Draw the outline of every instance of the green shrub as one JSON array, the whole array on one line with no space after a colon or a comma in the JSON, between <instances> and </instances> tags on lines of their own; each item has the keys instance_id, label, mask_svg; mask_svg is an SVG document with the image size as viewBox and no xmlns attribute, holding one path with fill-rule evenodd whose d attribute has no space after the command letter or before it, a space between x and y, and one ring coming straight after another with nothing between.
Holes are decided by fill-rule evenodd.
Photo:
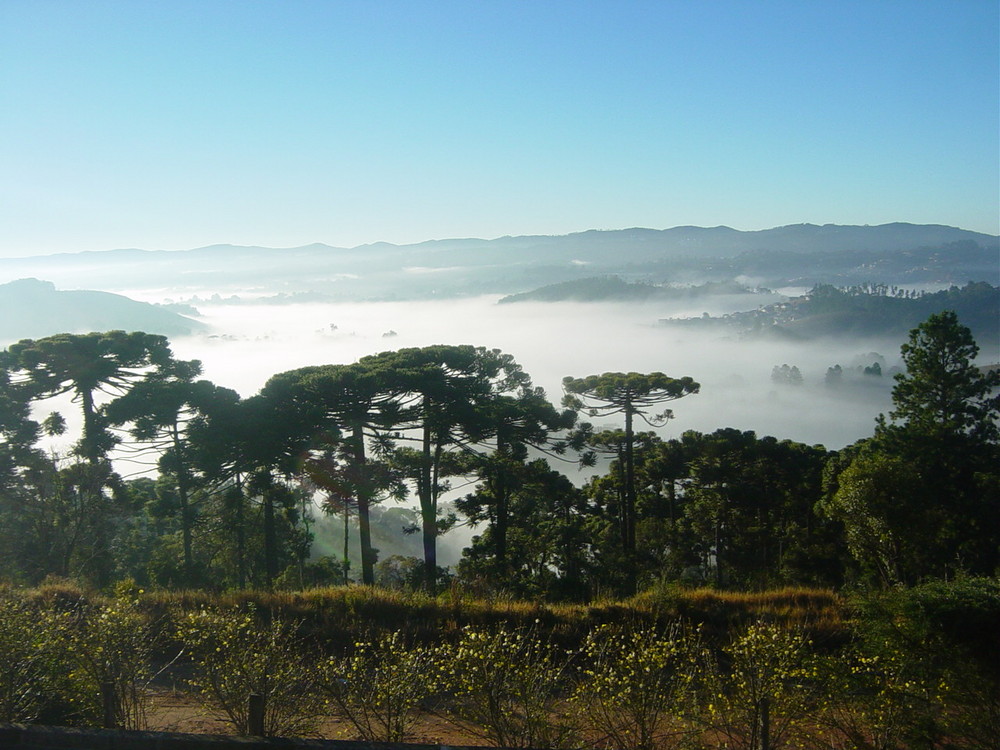
<instances>
[{"instance_id":1,"label":"green shrub","mask_svg":"<svg viewBox=\"0 0 1000 750\"><path fill-rule=\"evenodd\" d=\"M73 626L61 628L63 647L75 666L70 675L84 694L87 714L97 718L103 715L102 685L111 685L114 693L114 715L116 725L129 729L145 729L148 700L148 685L152 678L151 656L154 650L155 636L148 620L139 609L139 591L133 590L126 584L119 587L115 598L103 604L88 603L79 607Z\"/></svg>"},{"instance_id":2,"label":"green shrub","mask_svg":"<svg viewBox=\"0 0 1000 750\"><path fill-rule=\"evenodd\" d=\"M581 649L583 665L571 699L578 709L583 721L592 731L602 746L627 750L649 750L676 745L690 735L691 731L684 718L688 708L700 650L697 633L676 625L665 631L616 625L601 625L588 635Z\"/></svg>"},{"instance_id":3,"label":"green shrub","mask_svg":"<svg viewBox=\"0 0 1000 750\"><path fill-rule=\"evenodd\" d=\"M854 747L872 750L893 750L901 746L912 747L925 746L919 739L929 724L939 719L949 688L944 681L931 682L917 655L895 648L890 643L882 643L879 648L866 651L864 644L846 650L830 660L830 666L825 675L826 702L817 720L845 738Z\"/></svg>"},{"instance_id":4,"label":"green shrub","mask_svg":"<svg viewBox=\"0 0 1000 750\"><path fill-rule=\"evenodd\" d=\"M1000 579L960 577L950 581L929 581L913 587L858 594L851 601L855 649L867 658L878 657L885 665L902 658L903 680L913 686L899 709L898 730L912 747L931 746L943 737L967 747L993 747L1000 732L1000 618Z\"/></svg>"},{"instance_id":5,"label":"green shrub","mask_svg":"<svg viewBox=\"0 0 1000 750\"><path fill-rule=\"evenodd\" d=\"M799 629L788 629L759 620L748 627L723 649L720 658L708 658L703 672L701 689L702 719L709 731L726 738L728 747L752 750L780 747L809 726L820 700L820 663L813 651L809 640Z\"/></svg>"},{"instance_id":6,"label":"green shrub","mask_svg":"<svg viewBox=\"0 0 1000 750\"><path fill-rule=\"evenodd\" d=\"M0 722L15 722L28 723L34 721L45 708L47 699L51 703L57 691L59 673L66 671L59 658L57 619L50 612L40 611L10 592L0 590Z\"/></svg>"}]
</instances>

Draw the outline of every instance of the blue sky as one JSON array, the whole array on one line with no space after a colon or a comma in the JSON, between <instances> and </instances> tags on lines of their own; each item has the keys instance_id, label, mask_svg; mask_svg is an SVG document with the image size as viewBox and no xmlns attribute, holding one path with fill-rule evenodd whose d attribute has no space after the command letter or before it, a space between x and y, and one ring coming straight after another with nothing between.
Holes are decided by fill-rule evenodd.
<instances>
[{"instance_id":1,"label":"blue sky","mask_svg":"<svg viewBox=\"0 0 1000 750\"><path fill-rule=\"evenodd\" d=\"M343 247L378 241L405 243L435 238L563 233L637 226L664 228L683 224L758 229L793 223L940 223L996 234L1000 231L1000 13L996 0L659 2L625 1L183 0L76 1L0 1L0 257L121 248L185 249L217 243L290 247L318 241Z\"/></svg>"}]
</instances>

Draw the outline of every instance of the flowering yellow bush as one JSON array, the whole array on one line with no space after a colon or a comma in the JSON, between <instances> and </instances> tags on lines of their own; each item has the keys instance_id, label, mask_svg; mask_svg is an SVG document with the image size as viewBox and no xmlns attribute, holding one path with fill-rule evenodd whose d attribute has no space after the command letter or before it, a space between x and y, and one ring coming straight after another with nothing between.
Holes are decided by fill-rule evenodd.
<instances>
[{"instance_id":1,"label":"flowering yellow bush","mask_svg":"<svg viewBox=\"0 0 1000 750\"><path fill-rule=\"evenodd\" d=\"M699 635L676 625L667 631L603 624L588 635L581 648L582 668L571 699L586 724L605 747L627 750L652 750L677 744L692 734L684 716L690 704L693 681L698 667Z\"/></svg>"},{"instance_id":2,"label":"flowering yellow bush","mask_svg":"<svg viewBox=\"0 0 1000 750\"><path fill-rule=\"evenodd\" d=\"M50 613L39 611L7 592L0 590L0 722L30 722L35 720L44 705L45 696L51 696L55 691L58 673L64 670L59 658L57 619Z\"/></svg>"},{"instance_id":3,"label":"flowering yellow bush","mask_svg":"<svg viewBox=\"0 0 1000 750\"><path fill-rule=\"evenodd\" d=\"M87 704L86 710L96 718L102 716L102 685L113 687L113 711L115 724L128 729L145 729L148 700L148 685L152 678L151 659L155 638L149 623L139 609L139 595L143 592L121 585L112 600L103 604L86 604L78 607L71 625L60 629L62 647L75 665L68 677L82 688L82 697L73 699Z\"/></svg>"},{"instance_id":4,"label":"flowering yellow bush","mask_svg":"<svg viewBox=\"0 0 1000 750\"><path fill-rule=\"evenodd\" d=\"M177 636L188 653L194 672L188 683L207 706L221 719L230 722L240 735L251 732L249 702L251 694L261 695L264 701L264 736L304 736L315 732L322 705L318 692L314 660L296 635L294 625L275 619L263 624L248 613L202 610L179 615L177 622Z\"/></svg>"},{"instance_id":5,"label":"flowering yellow bush","mask_svg":"<svg viewBox=\"0 0 1000 750\"><path fill-rule=\"evenodd\" d=\"M908 737L918 725L933 721L942 713L944 701L951 689L944 679L930 677L917 659L887 641L874 653L855 647L835 660L828 674L829 699L821 718L823 722L844 736L856 747L868 750L890 750L907 744Z\"/></svg>"},{"instance_id":6,"label":"flowering yellow bush","mask_svg":"<svg viewBox=\"0 0 1000 750\"><path fill-rule=\"evenodd\" d=\"M758 621L736 636L719 658L709 660L704 671L701 686L702 717L710 731L726 738L728 747L750 750L777 748L794 741L800 733L811 726L811 719L821 702L821 686L820 663L808 638L798 629L786 629L771 623Z\"/></svg>"},{"instance_id":7,"label":"flowering yellow bush","mask_svg":"<svg viewBox=\"0 0 1000 750\"><path fill-rule=\"evenodd\" d=\"M516 630L465 628L456 647L442 649L442 685L456 696L451 716L463 727L500 747L556 748L574 746L577 735L576 727L561 703L566 681L567 657L529 628Z\"/></svg>"},{"instance_id":8,"label":"flowering yellow bush","mask_svg":"<svg viewBox=\"0 0 1000 750\"><path fill-rule=\"evenodd\" d=\"M406 644L397 630L374 640L356 643L354 653L342 658L332 657L326 661L323 684L338 713L353 725L362 739L368 741L401 742L407 739L409 730L416 718L415 708L434 691L436 684L436 652L428 648Z\"/></svg>"}]
</instances>

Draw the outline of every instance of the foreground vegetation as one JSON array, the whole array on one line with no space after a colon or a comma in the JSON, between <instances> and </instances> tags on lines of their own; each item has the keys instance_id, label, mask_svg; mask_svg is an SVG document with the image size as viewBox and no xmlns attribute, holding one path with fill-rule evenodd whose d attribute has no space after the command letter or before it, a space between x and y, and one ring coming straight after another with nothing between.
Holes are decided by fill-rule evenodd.
<instances>
[{"instance_id":1,"label":"foreground vegetation","mask_svg":"<svg viewBox=\"0 0 1000 750\"><path fill-rule=\"evenodd\" d=\"M264 734L311 736L323 714L348 721L357 739L405 741L419 711L434 711L484 743L511 747L599 747L650 750L676 747L989 748L1000 726L1000 582L994 579L965 579L887 592L841 596L818 590L785 590L751 595L665 588L625 600L585 606L471 599L455 589L436 598L357 586L282 593L248 592L213 598L201 593L146 593L122 584L113 597L90 596L72 585L52 583L36 589L7 589L0 593L0 721L34 721L87 726L103 722L102 685L114 685L116 723L142 729L152 681L178 681L236 733L250 733L249 695L264 696Z\"/></svg>"}]
</instances>

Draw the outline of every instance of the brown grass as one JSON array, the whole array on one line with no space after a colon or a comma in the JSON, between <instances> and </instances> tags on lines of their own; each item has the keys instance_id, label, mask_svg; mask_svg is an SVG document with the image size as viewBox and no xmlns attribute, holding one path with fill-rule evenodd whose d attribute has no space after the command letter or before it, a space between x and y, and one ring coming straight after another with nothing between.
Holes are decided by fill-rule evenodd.
<instances>
[{"instance_id":1,"label":"brown grass","mask_svg":"<svg viewBox=\"0 0 1000 750\"><path fill-rule=\"evenodd\" d=\"M168 631L175 612L208 609L251 611L266 619L273 617L299 622L302 634L314 639L327 650L338 651L350 643L385 630L402 631L413 640L427 643L455 639L463 626L535 627L569 647L577 645L587 632L600 624L630 622L640 625L664 625L680 619L702 627L703 635L712 640L721 639L750 622L763 619L805 629L817 644L835 646L844 642L847 630L847 606L842 598L830 590L789 587L763 592L744 592L657 587L623 600L604 599L588 604L564 604L469 596L456 587L435 598L421 593L354 585L291 591L242 590L218 594L199 590L149 591L140 596L142 611ZM64 608L106 598L65 581L50 581L34 589L18 589L19 595L40 606Z\"/></svg>"},{"instance_id":2,"label":"brown grass","mask_svg":"<svg viewBox=\"0 0 1000 750\"><path fill-rule=\"evenodd\" d=\"M430 642L453 639L463 626L537 627L571 647L597 625L614 622L632 622L643 625L665 624L681 619L700 626L709 638L724 638L735 629L760 618L804 628L817 643L841 643L846 633L844 600L829 590L792 588L761 592L725 592L708 589L649 591L622 601L606 600L590 604L553 604L505 599L487 599L464 596L454 590L435 598L419 593L409 593L364 586L318 588L295 592L242 591L216 595L198 591L149 592L141 600L152 618L169 618L172 611L211 608L257 611L263 617L277 617L301 622L302 631L333 650L382 630L401 630L415 641Z\"/></svg>"}]
</instances>

